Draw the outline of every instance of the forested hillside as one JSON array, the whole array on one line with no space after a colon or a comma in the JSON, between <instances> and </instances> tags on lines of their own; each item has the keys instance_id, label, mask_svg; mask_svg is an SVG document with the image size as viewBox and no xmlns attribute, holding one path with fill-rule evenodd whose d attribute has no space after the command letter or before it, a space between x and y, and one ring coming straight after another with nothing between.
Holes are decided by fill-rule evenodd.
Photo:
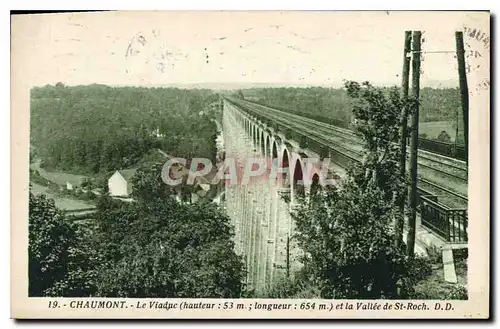
<instances>
[{"instance_id":1,"label":"forested hillside","mask_svg":"<svg viewBox=\"0 0 500 329\"><path fill-rule=\"evenodd\" d=\"M34 87L31 92L31 142L39 157L43 160L43 167L83 173L96 173L129 167L138 162L144 154L153 148L160 148L166 152L181 157L205 157L213 159L215 155L216 126L211 120L216 114L211 106L218 101L217 95L209 90L186 90L171 88L115 87L94 84L87 86L67 86L59 83L55 86Z\"/></svg>"},{"instance_id":2,"label":"forested hillside","mask_svg":"<svg viewBox=\"0 0 500 329\"><path fill-rule=\"evenodd\" d=\"M264 103L273 106L297 111L317 116L322 116L326 118L349 122L352 115L350 111L352 106L345 90L320 87L310 87L308 88L254 88L242 91L243 96L247 99ZM421 101L420 122L441 121L456 121L457 112L459 115L459 126L461 126L461 111L460 96L458 88L440 89L426 88L422 88L420 92ZM241 93L236 95L241 97Z\"/></svg>"}]
</instances>

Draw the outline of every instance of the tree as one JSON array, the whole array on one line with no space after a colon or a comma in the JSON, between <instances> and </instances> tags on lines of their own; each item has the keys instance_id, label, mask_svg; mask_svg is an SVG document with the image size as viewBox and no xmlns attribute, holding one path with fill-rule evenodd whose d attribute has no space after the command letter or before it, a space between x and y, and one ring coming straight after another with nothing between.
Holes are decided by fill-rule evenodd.
<instances>
[{"instance_id":1,"label":"tree","mask_svg":"<svg viewBox=\"0 0 500 329\"><path fill-rule=\"evenodd\" d=\"M437 139L440 140L438 141L449 143L451 140L451 138L448 133L444 130L438 135Z\"/></svg>"},{"instance_id":2,"label":"tree","mask_svg":"<svg viewBox=\"0 0 500 329\"><path fill-rule=\"evenodd\" d=\"M55 206L54 200L50 199L43 195L35 196L30 192L29 200L29 297L36 297L45 296L47 291L57 282L65 279L68 272L67 266L70 255L70 248L75 245L76 238L74 228L69 224L64 216Z\"/></svg>"},{"instance_id":3,"label":"tree","mask_svg":"<svg viewBox=\"0 0 500 329\"><path fill-rule=\"evenodd\" d=\"M243 90L238 90L237 93L237 97L240 99L245 99L245 97L242 91Z\"/></svg>"},{"instance_id":4,"label":"tree","mask_svg":"<svg viewBox=\"0 0 500 329\"><path fill-rule=\"evenodd\" d=\"M84 224L73 224L70 218L64 215L60 210L56 208L53 199L48 198L44 195L36 196L30 193L29 210L29 297L49 296L68 297L84 297L94 295L96 290L96 269L102 260L99 256L99 249L94 248L89 242L93 232L89 226Z\"/></svg>"},{"instance_id":5,"label":"tree","mask_svg":"<svg viewBox=\"0 0 500 329\"><path fill-rule=\"evenodd\" d=\"M54 282L53 286L46 290L46 296L69 297L87 297L96 296L97 288L98 269L101 264L105 262L102 251L93 242L93 236L95 232L91 221L75 224L75 232L76 240L74 245L68 249L69 255L66 265L67 270L67 274L64 278Z\"/></svg>"},{"instance_id":6,"label":"tree","mask_svg":"<svg viewBox=\"0 0 500 329\"><path fill-rule=\"evenodd\" d=\"M398 160L400 150L396 145L399 141L400 110L404 104L396 88L392 89L387 97L381 88L376 88L365 82L361 85L355 82L346 82L345 86L348 94L354 101L353 112L357 122L355 129L362 135L364 143L363 159L360 165L354 168L350 175L361 187L371 185L381 190L386 199L392 199L401 191L403 182L397 170L399 165Z\"/></svg>"},{"instance_id":7,"label":"tree","mask_svg":"<svg viewBox=\"0 0 500 329\"><path fill-rule=\"evenodd\" d=\"M220 297L229 298L240 297L243 274L243 262L234 252L233 233L229 218L214 204L201 202L193 204L180 203L173 197L174 193L169 186L162 182L160 174L161 166L139 169L133 180L135 202L127 203L106 198L100 200L96 216L97 230L96 238L100 249L104 251L103 262L98 271L98 295L109 297Z\"/></svg>"},{"instance_id":8,"label":"tree","mask_svg":"<svg viewBox=\"0 0 500 329\"><path fill-rule=\"evenodd\" d=\"M397 198L403 182L398 175L398 143L398 127L401 102L397 90L393 89L387 97L382 90L365 83L347 82L345 86L348 94L354 100L352 112L356 119L356 127L365 141L362 161L350 169L347 176L338 187L328 186L324 192L313 194L309 200L303 200L291 214L298 225L296 238L300 247L305 252L304 263L304 271L320 285L322 297L329 298L398 298L398 285L407 273L404 245L394 246L395 234L392 223L398 215Z\"/></svg>"}]
</instances>

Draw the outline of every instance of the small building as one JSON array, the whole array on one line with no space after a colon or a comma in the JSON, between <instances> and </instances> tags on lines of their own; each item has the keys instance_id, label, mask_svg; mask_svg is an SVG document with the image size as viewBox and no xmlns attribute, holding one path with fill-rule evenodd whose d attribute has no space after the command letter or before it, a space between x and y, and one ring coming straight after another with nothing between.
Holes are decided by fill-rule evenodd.
<instances>
[{"instance_id":1,"label":"small building","mask_svg":"<svg viewBox=\"0 0 500 329\"><path fill-rule=\"evenodd\" d=\"M156 128L152 133L151 131L151 136L153 137L160 138L164 138L165 136L162 132L161 134L159 128Z\"/></svg>"},{"instance_id":2,"label":"small building","mask_svg":"<svg viewBox=\"0 0 500 329\"><path fill-rule=\"evenodd\" d=\"M128 169L124 170L117 170L108 180L109 196L125 197L129 196L132 192L132 187L131 178L136 174L136 169Z\"/></svg>"},{"instance_id":3,"label":"small building","mask_svg":"<svg viewBox=\"0 0 500 329\"><path fill-rule=\"evenodd\" d=\"M66 181L66 190L73 190L74 188L73 183L72 183L68 181Z\"/></svg>"},{"instance_id":4,"label":"small building","mask_svg":"<svg viewBox=\"0 0 500 329\"><path fill-rule=\"evenodd\" d=\"M83 179L76 177L64 177L60 178L51 180L53 182L59 185L60 192L61 191L68 191L75 192L81 188L82 183Z\"/></svg>"}]
</instances>

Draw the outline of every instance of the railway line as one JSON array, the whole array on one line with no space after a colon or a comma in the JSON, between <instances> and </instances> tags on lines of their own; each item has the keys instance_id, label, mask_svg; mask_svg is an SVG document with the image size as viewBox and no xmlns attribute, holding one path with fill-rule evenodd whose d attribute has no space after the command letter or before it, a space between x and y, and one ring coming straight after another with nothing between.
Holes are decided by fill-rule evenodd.
<instances>
[{"instance_id":1,"label":"railway line","mask_svg":"<svg viewBox=\"0 0 500 329\"><path fill-rule=\"evenodd\" d=\"M442 156L442 160L449 161L456 161L464 163L466 159L465 149L463 145L427 139L420 139L419 144L419 151L427 152L435 156ZM337 120L329 119L325 117L310 117L309 115L295 111L288 110L277 107L272 107L273 109L282 111L283 112L297 115L306 119L309 119L327 126L332 126L341 131L344 131L348 134L352 134L355 136L360 137L351 129L345 127L345 122ZM244 100L247 102L266 107L270 107L268 105L259 102Z\"/></svg>"},{"instance_id":2,"label":"railway line","mask_svg":"<svg viewBox=\"0 0 500 329\"><path fill-rule=\"evenodd\" d=\"M285 115L296 120L300 120L300 122L308 122L314 124L315 128L326 129L329 134L335 134L352 143L361 145L360 141L361 137L354 131L323 122L315 120L292 113L287 112L257 103L244 100L240 100L248 104L252 104L253 106L260 107L268 111L272 111L281 115ZM419 158L425 158L443 163L444 162L448 165L464 171L466 170L466 166L465 161L445 156L432 152L421 149L419 149Z\"/></svg>"},{"instance_id":3,"label":"railway line","mask_svg":"<svg viewBox=\"0 0 500 329\"><path fill-rule=\"evenodd\" d=\"M358 162L362 157L363 141L355 132L294 114L289 113L256 103L231 98L230 101L237 106L257 116L265 118L292 131L297 134L334 149L336 154L342 162L337 164L346 167L346 162ZM418 184L419 190L425 194L432 194L438 196L441 202L451 208L462 208L467 206L467 171L465 162L419 149L418 158L419 179ZM333 162L339 162L339 160L332 159Z\"/></svg>"}]
</instances>

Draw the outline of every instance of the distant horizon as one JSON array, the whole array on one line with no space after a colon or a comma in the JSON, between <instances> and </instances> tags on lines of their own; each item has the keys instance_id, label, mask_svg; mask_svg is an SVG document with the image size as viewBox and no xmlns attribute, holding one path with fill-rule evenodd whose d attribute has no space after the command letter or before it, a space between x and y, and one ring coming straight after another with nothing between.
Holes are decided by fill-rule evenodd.
<instances>
[{"instance_id":1,"label":"distant horizon","mask_svg":"<svg viewBox=\"0 0 500 329\"><path fill-rule=\"evenodd\" d=\"M112 87L126 87L149 88L167 88L190 89L206 89L218 91L223 91L238 90L258 88L308 88L315 87L335 89L343 89L343 83L325 83L321 84L299 83L265 82L237 82L233 83L227 82L210 82L186 83L148 84L150 85L140 84L112 84L100 83L76 84L67 83L60 81L64 86L72 87L81 86L102 85ZM457 82L449 80L441 81L428 81L428 83L419 85L421 89L425 88L438 89L454 89L459 87ZM373 83L374 86L379 87L400 87L400 83ZM57 83L55 84L36 85L32 87L55 86Z\"/></svg>"}]
</instances>

